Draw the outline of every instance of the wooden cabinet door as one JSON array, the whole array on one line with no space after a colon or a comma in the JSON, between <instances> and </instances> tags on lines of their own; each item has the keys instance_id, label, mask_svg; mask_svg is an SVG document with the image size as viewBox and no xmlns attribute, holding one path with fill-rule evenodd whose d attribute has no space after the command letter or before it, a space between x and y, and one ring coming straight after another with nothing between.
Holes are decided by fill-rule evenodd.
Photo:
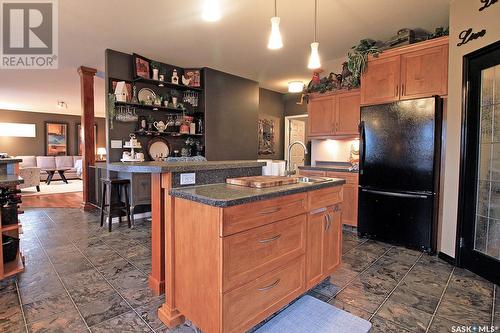
<instances>
[{"instance_id":1,"label":"wooden cabinet door","mask_svg":"<svg viewBox=\"0 0 500 333\"><path fill-rule=\"evenodd\" d=\"M358 213L358 186L355 184L348 184L348 183L344 185L343 190L342 216L342 223L352 226L357 227L358 217L357 219Z\"/></svg>"},{"instance_id":2,"label":"wooden cabinet door","mask_svg":"<svg viewBox=\"0 0 500 333\"><path fill-rule=\"evenodd\" d=\"M338 204L328 209L328 214L330 217L330 223L328 224L324 234L325 236L323 242L324 249L323 264L323 273L327 275L331 274L340 263L341 261L342 233L342 224L341 220L342 208L342 204Z\"/></svg>"},{"instance_id":3,"label":"wooden cabinet door","mask_svg":"<svg viewBox=\"0 0 500 333\"><path fill-rule=\"evenodd\" d=\"M323 271L324 245L324 236L325 230L328 224L327 209L325 208L321 208L309 213L307 219L306 257L306 287L309 288L319 283L324 277Z\"/></svg>"},{"instance_id":4,"label":"wooden cabinet door","mask_svg":"<svg viewBox=\"0 0 500 333\"><path fill-rule=\"evenodd\" d=\"M341 94L336 96L336 106L335 108L336 112L335 123L335 135L359 135L360 109L360 95L359 91Z\"/></svg>"},{"instance_id":5,"label":"wooden cabinet door","mask_svg":"<svg viewBox=\"0 0 500 333\"><path fill-rule=\"evenodd\" d=\"M366 72L362 75L361 82L361 105L380 104L399 100L400 80L400 55L368 61Z\"/></svg>"},{"instance_id":6,"label":"wooden cabinet door","mask_svg":"<svg viewBox=\"0 0 500 333\"><path fill-rule=\"evenodd\" d=\"M425 97L429 97L435 95L447 95L447 79L448 73L447 69L448 55L448 45L441 45L443 46L434 47L408 53L401 55L401 99L411 99Z\"/></svg>"},{"instance_id":7,"label":"wooden cabinet door","mask_svg":"<svg viewBox=\"0 0 500 333\"><path fill-rule=\"evenodd\" d=\"M308 108L308 115L309 117L308 122L309 132L309 136L323 136L332 135L334 131L334 98L335 97L331 96L324 97L314 98L309 101Z\"/></svg>"}]
</instances>

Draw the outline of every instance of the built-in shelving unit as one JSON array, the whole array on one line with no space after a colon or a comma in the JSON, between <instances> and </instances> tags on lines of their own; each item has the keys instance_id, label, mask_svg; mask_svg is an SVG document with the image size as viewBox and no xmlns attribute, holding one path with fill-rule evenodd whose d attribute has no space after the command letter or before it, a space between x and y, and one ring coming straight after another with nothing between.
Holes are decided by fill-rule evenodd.
<instances>
[{"instance_id":1,"label":"built-in shelving unit","mask_svg":"<svg viewBox=\"0 0 500 333\"><path fill-rule=\"evenodd\" d=\"M132 81L137 82L139 82L157 85L159 87L165 87L182 90L190 90L199 92L203 92L203 89L198 87L193 87L179 84L175 84L170 82L157 80L142 78L136 78Z\"/></svg>"}]
</instances>

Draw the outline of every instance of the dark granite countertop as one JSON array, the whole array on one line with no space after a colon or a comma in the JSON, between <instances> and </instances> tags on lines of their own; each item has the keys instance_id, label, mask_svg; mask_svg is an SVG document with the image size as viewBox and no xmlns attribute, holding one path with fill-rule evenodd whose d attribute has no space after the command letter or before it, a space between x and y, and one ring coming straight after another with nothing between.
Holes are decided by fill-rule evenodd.
<instances>
[{"instance_id":1,"label":"dark granite countertop","mask_svg":"<svg viewBox=\"0 0 500 333\"><path fill-rule=\"evenodd\" d=\"M240 161L236 160L237 161L209 161L187 162L156 162L152 161L148 162L126 163L118 162L108 163L106 167L111 171L141 173L154 173L177 172L202 171L203 170L215 170L228 169L243 168L260 167L265 165L266 163L249 160L244 160Z\"/></svg>"},{"instance_id":2,"label":"dark granite countertop","mask_svg":"<svg viewBox=\"0 0 500 333\"><path fill-rule=\"evenodd\" d=\"M21 184L25 181L22 178L17 175L0 175L0 187L7 186L11 186Z\"/></svg>"},{"instance_id":3,"label":"dark granite countertop","mask_svg":"<svg viewBox=\"0 0 500 333\"><path fill-rule=\"evenodd\" d=\"M350 168L346 168L335 166L326 166L322 165L320 166L299 166L298 169L301 170L323 171L332 172L340 172L357 173L360 171L356 170L351 170Z\"/></svg>"},{"instance_id":4,"label":"dark granite countertop","mask_svg":"<svg viewBox=\"0 0 500 333\"><path fill-rule=\"evenodd\" d=\"M228 207L266 199L310 191L328 187L337 186L345 184L345 180L332 177L330 181L319 183L301 183L261 189L227 184L223 183L171 189L170 194L175 197L181 198L217 207Z\"/></svg>"},{"instance_id":5,"label":"dark granite countertop","mask_svg":"<svg viewBox=\"0 0 500 333\"><path fill-rule=\"evenodd\" d=\"M0 164L7 164L18 163L22 162L22 159L12 158L2 158L4 159L0 159Z\"/></svg>"}]
</instances>

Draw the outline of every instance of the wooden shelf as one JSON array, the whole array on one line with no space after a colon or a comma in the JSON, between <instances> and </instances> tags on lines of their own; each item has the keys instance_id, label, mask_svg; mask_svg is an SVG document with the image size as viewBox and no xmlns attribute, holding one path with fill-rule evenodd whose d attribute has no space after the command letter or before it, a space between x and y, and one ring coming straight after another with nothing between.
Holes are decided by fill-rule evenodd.
<instances>
[{"instance_id":1,"label":"wooden shelf","mask_svg":"<svg viewBox=\"0 0 500 333\"><path fill-rule=\"evenodd\" d=\"M139 131L135 131L134 133L141 136L164 136L183 137L196 136L201 137L205 135L203 134L190 134L166 132L161 132L153 131L155 132Z\"/></svg>"},{"instance_id":2,"label":"wooden shelf","mask_svg":"<svg viewBox=\"0 0 500 333\"><path fill-rule=\"evenodd\" d=\"M161 87L165 87L183 90L190 90L199 92L203 92L203 89L199 87L192 87L179 84L175 84L170 82L143 78L137 78L132 81L136 82L139 82L156 85L156 86Z\"/></svg>"},{"instance_id":3,"label":"wooden shelf","mask_svg":"<svg viewBox=\"0 0 500 333\"><path fill-rule=\"evenodd\" d=\"M141 109L147 109L155 111L169 111L176 115L179 114L185 113L187 115L198 115L198 116L203 114L203 112L199 111L191 112L187 109L174 108L162 106L152 105L143 104L139 103L123 102L116 101L115 104L117 106L126 106L133 107Z\"/></svg>"},{"instance_id":4,"label":"wooden shelf","mask_svg":"<svg viewBox=\"0 0 500 333\"><path fill-rule=\"evenodd\" d=\"M2 232L16 230L20 229L21 225L18 223L10 225L7 226L4 226L0 227L0 232Z\"/></svg>"},{"instance_id":5,"label":"wooden shelf","mask_svg":"<svg viewBox=\"0 0 500 333\"><path fill-rule=\"evenodd\" d=\"M24 259L21 252L18 252L18 253L15 260L5 263L4 262L3 268L4 266L3 273L3 278L6 278L24 271Z\"/></svg>"}]
</instances>

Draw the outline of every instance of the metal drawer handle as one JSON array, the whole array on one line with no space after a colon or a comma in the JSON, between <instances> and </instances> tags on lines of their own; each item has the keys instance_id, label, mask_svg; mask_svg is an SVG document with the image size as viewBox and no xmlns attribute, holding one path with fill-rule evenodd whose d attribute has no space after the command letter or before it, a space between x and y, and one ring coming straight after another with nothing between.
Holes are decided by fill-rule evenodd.
<instances>
[{"instance_id":1,"label":"metal drawer handle","mask_svg":"<svg viewBox=\"0 0 500 333\"><path fill-rule=\"evenodd\" d=\"M279 234L275 236L267 239L260 240L257 242L262 243L268 243L276 240L280 238L281 236L281 234Z\"/></svg>"},{"instance_id":2,"label":"metal drawer handle","mask_svg":"<svg viewBox=\"0 0 500 333\"><path fill-rule=\"evenodd\" d=\"M329 227L330 222L329 217L328 213L327 215L326 213L324 216L326 224L325 225L325 231L327 231Z\"/></svg>"},{"instance_id":3,"label":"metal drawer handle","mask_svg":"<svg viewBox=\"0 0 500 333\"><path fill-rule=\"evenodd\" d=\"M268 286L264 287L258 289L258 291L266 291L273 288L279 284L280 283L280 279L277 279L276 281Z\"/></svg>"},{"instance_id":4,"label":"metal drawer handle","mask_svg":"<svg viewBox=\"0 0 500 333\"><path fill-rule=\"evenodd\" d=\"M276 207L278 208L274 208L266 211L261 211L260 214L262 215L266 215L270 214L275 213L281 210L281 208L280 207Z\"/></svg>"}]
</instances>

